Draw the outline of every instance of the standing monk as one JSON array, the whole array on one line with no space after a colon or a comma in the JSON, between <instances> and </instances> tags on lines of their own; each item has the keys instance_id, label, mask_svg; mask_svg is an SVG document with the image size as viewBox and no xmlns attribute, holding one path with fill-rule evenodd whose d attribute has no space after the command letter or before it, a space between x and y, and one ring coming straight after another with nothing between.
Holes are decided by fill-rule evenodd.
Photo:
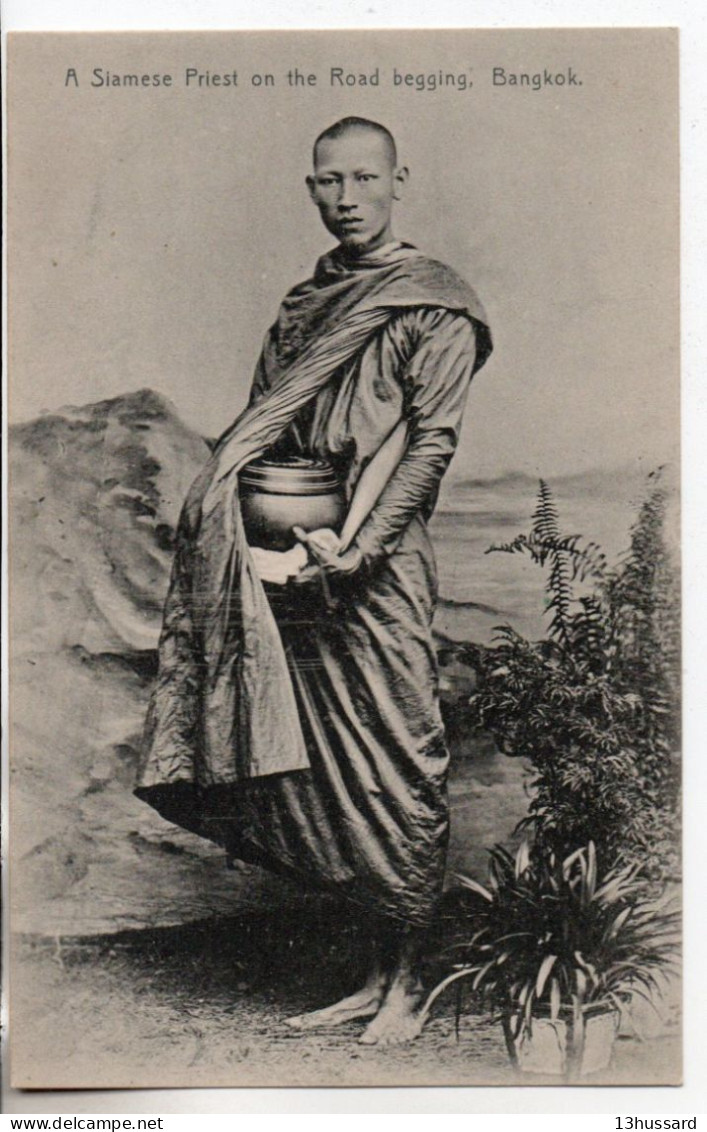
<instances>
[{"instance_id":1,"label":"standing monk","mask_svg":"<svg viewBox=\"0 0 707 1132\"><path fill-rule=\"evenodd\" d=\"M297 1029L331 1026L357 1018L368 1019L360 1041L380 1045L412 1039L420 1032L418 950L441 893L448 837L447 752L440 713L432 619L436 595L436 566L427 528L441 481L457 444L470 380L492 349L484 312L473 291L455 272L393 236L392 211L408 180L390 133L376 122L346 117L317 138L308 191L337 247L318 261L313 277L287 294L258 361L249 406L224 435L189 493L178 526L177 545L160 646L160 668L147 722L145 752L136 793L168 818L225 846L229 854L340 894L367 916L375 954L366 984L343 1002L288 1020ZM238 473L247 463L265 454L325 458L335 467L350 505L363 473L402 427L404 447L352 542L344 548L336 531L297 532L288 551L253 550L246 542L238 495ZM332 607L297 625L278 615L277 591L310 595L324 574Z\"/></svg>"}]
</instances>

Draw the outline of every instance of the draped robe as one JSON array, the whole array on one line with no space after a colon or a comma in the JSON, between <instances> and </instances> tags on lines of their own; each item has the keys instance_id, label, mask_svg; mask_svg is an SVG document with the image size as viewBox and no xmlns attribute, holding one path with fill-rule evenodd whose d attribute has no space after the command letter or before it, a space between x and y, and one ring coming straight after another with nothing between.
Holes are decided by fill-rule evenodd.
<instances>
[{"instance_id":1,"label":"draped robe","mask_svg":"<svg viewBox=\"0 0 707 1132\"><path fill-rule=\"evenodd\" d=\"M442 883L448 828L446 785L448 761L438 703L436 665L431 626L437 587L434 557L426 527L441 479L457 443L469 381L492 348L484 313L473 291L454 272L405 244L394 243L350 262L340 249L320 259L314 277L288 293L257 365L249 406L223 437L187 496L178 527L177 546L160 643L160 667L146 726L144 751L136 793L170 820L224 845L229 854L337 891L369 910L410 923L428 922ZM314 592L278 591L259 582L243 532L238 499L238 470L264 452L305 453L332 460L350 501L362 470L402 418L408 422L407 449L354 541L364 557L361 571L333 585L333 610Z\"/></svg>"}]
</instances>

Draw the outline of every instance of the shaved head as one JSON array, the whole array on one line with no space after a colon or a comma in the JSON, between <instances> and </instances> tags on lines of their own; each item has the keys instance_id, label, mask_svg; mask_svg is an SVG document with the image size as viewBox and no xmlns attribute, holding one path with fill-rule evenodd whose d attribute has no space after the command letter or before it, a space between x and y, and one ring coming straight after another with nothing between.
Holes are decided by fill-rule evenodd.
<instances>
[{"instance_id":1,"label":"shaved head","mask_svg":"<svg viewBox=\"0 0 707 1132\"><path fill-rule=\"evenodd\" d=\"M324 225L336 238L349 255L361 255L393 240L392 219L392 204L400 199L408 176L408 168L398 167L395 142L390 132L377 122L357 117L347 117L337 122L319 135L314 146L314 169L307 182L311 198L319 210Z\"/></svg>"},{"instance_id":2,"label":"shaved head","mask_svg":"<svg viewBox=\"0 0 707 1132\"><path fill-rule=\"evenodd\" d=\"M355 116L349 116L338 121L321 133L316 139L313 149L313 159L316 167L319 146L324 142L337 139L350 132L365 131L375 133L382 139L392 167L397 166L397 152L395 140L388 129L375 121Z\"/></svg>"}]
</instances>

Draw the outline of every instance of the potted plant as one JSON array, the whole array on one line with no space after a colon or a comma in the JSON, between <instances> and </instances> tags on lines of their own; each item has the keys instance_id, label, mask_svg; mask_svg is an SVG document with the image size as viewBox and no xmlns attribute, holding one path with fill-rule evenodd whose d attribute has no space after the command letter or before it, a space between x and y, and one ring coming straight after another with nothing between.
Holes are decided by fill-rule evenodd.
<instances>
[{"instance_id":1,"label":"potted plant","mask_svg":"<svg viewBox=\"0 0 707 1132\"><path fill-rule=\"evenodd\" d=\"M608 1066L622 1011L635 995L651 1000L677 963L679 915L674 909L646 900L646 883L638 877L638 866L613 867L600 875L593 841L560 860L552 851L523 842L515 855L497 845L491 852L489 883L486 887L467 877L459 877L463 920L472 930L447 949L455 968L434 988L424 1007L425 1017L438 996L451 984L466 980L478 998L500 1016L511 1062L519 1070L561 1075L570 1081Z\"/></svg>"}]
</instances>

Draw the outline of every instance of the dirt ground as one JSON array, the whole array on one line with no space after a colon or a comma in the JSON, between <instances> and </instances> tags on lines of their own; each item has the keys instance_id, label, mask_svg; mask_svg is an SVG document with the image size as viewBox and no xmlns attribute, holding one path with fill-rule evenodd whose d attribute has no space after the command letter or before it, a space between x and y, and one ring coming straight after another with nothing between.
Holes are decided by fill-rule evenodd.
<instances>
[{"instance_id":1,"label":"dirt ground","mask_svg":"<svg viewBox=\"0 0 707 1132\"><path fill-rule=\"evenodd\" d=\"M291 1032L282 1022L289 1015L324 1005L352 989L366 962L367 944L362 927L331 899L304 896L294 907L178 927L71 941L18 939L10 1004L10 1042L12 1082L19 1087L282 1086L439 1085L534 1085L559 1081L525 1074L519 1079L510 1069L499 1025L466 1003L456 1037L452 994L437 1005L421 1037L407 1046L378 1050L356 1044L363 1023L352 1023L336 1031L304 1034ZM666 1027L654 1038L642 1041L627 1035L617 1042L611 1069L586 1084L663 1084L678 1082L680 1050L677 1028ZM427 979L435 977L435 964L427 964Z\"/></svg>"}]
</instances>

